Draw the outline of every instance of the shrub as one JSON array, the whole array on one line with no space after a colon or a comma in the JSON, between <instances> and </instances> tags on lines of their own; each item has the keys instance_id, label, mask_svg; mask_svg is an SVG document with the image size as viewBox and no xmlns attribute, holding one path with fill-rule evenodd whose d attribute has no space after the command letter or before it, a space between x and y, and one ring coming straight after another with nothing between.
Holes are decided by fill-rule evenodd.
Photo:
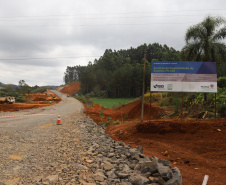
<instances>
[{"instance_id":1,"label":"shrub","mask_svg":"<svg viewBox=\"0 0 226 185\"><path fill-rule=\"evenodd\" d=\"M220 77L217 79L218 85L218 87L222 88L226 87L226 77Z\"/></svg>"},{"instance_id":2,"label":"shrub","mask_svg":"<svg viewBox=\"0 0 226 185\"><path fill-rule=\"evenodd\" d=\"M38 87L37 89L33 90L33 93L43 93L48 89L45 87Z\"/></svg>"},{"instance_id":3,"label":"shrub","mask_svg":"<svg viewBox=\"0 0 226 185\"><path fill-rule=\"evenodd\" d=\"M224 105L219 105L218 108L218 112L220 117L226 117L226 104Z\"/></svg>"},{"instance_id":4,"label":"shrub","mask_svg":"<svg viewBox=\"0 0 226 185\"><path fill-rule=\"evenodd\" d=\"M18 97L17 95L15 99L16 101L17 102L28 102L28 101L24 96L20 95L18 95Z\"/></svg>"},{"instance_id":5,"label":"shrub","mask_svg":"<svg viewBox=\"0 0 226 185\"><path fill-rule=\"evenodd\" d=\"M75 96L75 98L88 106L91 106L93 103L90 99L85 96L81 95L82 96Z\"/></svg>"},{"instance_id":6,"label":"shrub","mask_svg":"<svg viewBox=\"0 0 226 185\"><path fill-rule=\"evenodd\" d=\"M174 105L174 112L176 113L180 112L178 111L181 110L182 106L182 99L181 98L173 97L172 100L172 105Z\"/></svg>"}]
</instances>

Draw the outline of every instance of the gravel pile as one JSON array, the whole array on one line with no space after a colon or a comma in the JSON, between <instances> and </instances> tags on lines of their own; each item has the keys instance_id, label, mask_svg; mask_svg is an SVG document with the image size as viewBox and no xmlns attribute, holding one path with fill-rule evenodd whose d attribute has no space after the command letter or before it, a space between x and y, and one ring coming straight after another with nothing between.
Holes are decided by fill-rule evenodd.
<instances>
[{"instance_id":1,"label":"gravel pile","mask_svg":"<svg viewBox=\"0 0 226 185\"><path fill-rule=\"evenodd\" d=\"M144 185L148 184L153 185L182 185L182 177L178 168L174 167L171 171L171 163L168 161L156 158L157 157L150 158L142 154L143 148L138 146L136 150L129 145L125 145L124 143L112 140L110 136L106 134L103 128L95 124L92 120L87 117L85 117L78 120L77 123L82 134L80 136L83 150L82 155L82 164L85 169L79 170L77 171L78 175L78 181L83 184L104 184L135 185Z\"/></svg>"}]
</instances>

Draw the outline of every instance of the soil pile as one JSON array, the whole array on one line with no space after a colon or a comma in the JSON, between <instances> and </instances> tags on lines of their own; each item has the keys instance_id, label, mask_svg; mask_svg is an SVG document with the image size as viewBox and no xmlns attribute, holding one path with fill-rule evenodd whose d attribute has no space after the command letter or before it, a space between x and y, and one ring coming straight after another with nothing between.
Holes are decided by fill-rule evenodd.
<instances>
[{"instance_id":1,"label":"soil pile","mask_svg":"<svg viewBox=\"0 0 226 185\"><path fill-rule=\"evenodd\" d=\"M122 121L139 120L141 119L141 115L142 103L140 100L135 102L129 103L127 104L114 110L114 109L101 108L101 111L103 111L104 114L101 118L100 111L100 110L96 110L92 108L85 106L86 110L86 113L89 114L92 119L97 123L99 123L109 121L109 119L116 121L118 120ZM146 103L144 103L144 120L148 120L152 118L152 119L156 119L160 118L165 115L164 111L159 107L155 104L151 104L151 108L150 109L150 104Z\"/></svg>"},{"instance_id":2,"label":"soil pile","mask_svg":"<svg viewBox=\"0 0 226 185\"><path fill-rule=\"evenodd\" d=\"M49 104L41 104L25 103L16 103L12 104L1 104L0 107L0 112L10 112L22 110L31 109L41 107L51 105Z\"/></svg>"},{"instance_id":3,"label":"soil pile","mask_svg":"<svg viewBox=\"0 0 226 185\"><path fill-rule=\"evenodd\" d=\"M69 84L64 87L60 89L58 89L59 91L65 94L72 96L76 94L77 94L80 89L80 82L76 82L78 83L73 83Z\"/></svg>"}]
</instances>

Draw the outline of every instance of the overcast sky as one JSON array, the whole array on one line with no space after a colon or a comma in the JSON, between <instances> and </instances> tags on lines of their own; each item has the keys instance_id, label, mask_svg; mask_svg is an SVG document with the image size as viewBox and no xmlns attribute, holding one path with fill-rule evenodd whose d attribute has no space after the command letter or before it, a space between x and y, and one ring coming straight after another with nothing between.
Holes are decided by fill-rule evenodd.
<instances>
[{"instance_id":1,"label":"overcast sky","mask_svg":"<svg viewBox=\"0 0 226 185\"><path fill-rule=\"evenodd\" d=\"M103 55L105 49L119 50L138 46L147 42L147 44L157 42L179 50L185 45L184 36L187 28L202 21L207 15L226 17L226 0L220 0L142 0L51 0L0 0L0 82L5 83L18 84L18 80L24 80L29 86L40 85L59 85L63 84L63 77L67 66L87 65L89 61L93 62L95 58Z\"/></svg>"}]
</instances>

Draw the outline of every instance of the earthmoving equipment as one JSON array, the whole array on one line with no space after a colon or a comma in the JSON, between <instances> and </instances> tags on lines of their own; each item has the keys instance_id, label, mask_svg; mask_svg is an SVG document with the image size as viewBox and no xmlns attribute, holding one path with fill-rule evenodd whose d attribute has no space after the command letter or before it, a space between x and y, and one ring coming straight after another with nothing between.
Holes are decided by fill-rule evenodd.
<instances>
[{"instance_id":1,"label":"earthmoving equipment","mask_svg":"<svg viewBox=\"0 0 226 185\"><path fill-rule=\"evenodd\" d=\"M52 95L53 94L50 94L46 93L46 98L48 94L49 95L52 97L52 100L57 100L57 97Z\"/></svg>"},{"instance_id":2,"label":"earthmoving equipment","mask_svg":"<svg viewBox=\"0 0 226 185\"><path fill-rule=\"evenodd\" d=\"M5 103L9 103L10 104L15 103L15 97L12 97L9 96L5 97L0 97L0 102L1 104Z\"/></svg>"}]
</instances>

